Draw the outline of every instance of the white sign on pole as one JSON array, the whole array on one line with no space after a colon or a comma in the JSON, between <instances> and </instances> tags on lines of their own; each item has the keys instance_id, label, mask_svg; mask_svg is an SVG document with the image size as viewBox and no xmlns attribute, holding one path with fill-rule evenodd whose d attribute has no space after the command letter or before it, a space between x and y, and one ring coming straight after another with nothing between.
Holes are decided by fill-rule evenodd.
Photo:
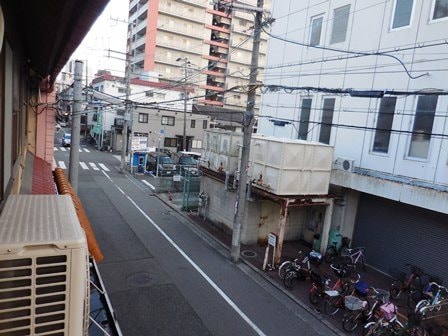
<instances>
[{"instance_id":1,"label":"white sign on pole","mask_svg":"<svg viewBox=\"0 0 448 336\"><path fill-rule=\"evenodd\" d=\"M135 151L142 150L146 150L146 149L148 145L148 138L146 137L139 137L133 136L131 142L131 150Z\"/></svg>"},{"instance_id":2,"label":"white sign on pole","mask_svg":"<svg viewBox=\"0 0 448 336\"><path fill-rule=\"evenodd\" d=\"M276 247L277 237L274 233L269 233L268 238L268 244L271 246Z\"/></svg>"}]
</instances>

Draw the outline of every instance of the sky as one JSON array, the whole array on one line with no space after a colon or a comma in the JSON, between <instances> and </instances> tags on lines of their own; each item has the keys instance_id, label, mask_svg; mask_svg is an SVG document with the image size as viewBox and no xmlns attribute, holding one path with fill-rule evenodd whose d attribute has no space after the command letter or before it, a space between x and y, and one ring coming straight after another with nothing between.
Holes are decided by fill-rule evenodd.
<instances>
[{"instance_id":1,"label":"sky","mask_svg":"<svg viewBox=\"0 0 448 336\"><path fill-rule=\"evenodd\" d=\"M115 75L124 76L125 63L124 60L126 49L126 39L129 0L110 0L109 4L98 18L78 48L72 55L71 59L78 59L84 61L84 67L87 60L89 83L93 78L94 74L99 70L109 70ZM108 52L109 49L120 53ZM123 60L118 60L111 57L116 57Z\"/></svg>"}]
</instances>

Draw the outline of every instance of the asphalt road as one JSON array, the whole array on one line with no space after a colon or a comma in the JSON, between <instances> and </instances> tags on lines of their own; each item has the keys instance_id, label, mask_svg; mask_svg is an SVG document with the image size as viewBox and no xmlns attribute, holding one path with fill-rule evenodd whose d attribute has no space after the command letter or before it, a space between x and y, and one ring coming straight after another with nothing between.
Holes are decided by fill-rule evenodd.
<instances>
[{"instance_id":1,"label":"asphalt road","mask_svg":"<svg viewBox=\"0 0 448 336\"><path fill-rule=\"evenodd\" d=\"M90 146L81 143L78 192L88 215L105 258L99 266L101 273L124 335L130 336L165 335L276 335L331 336L335 333L243 264L234 265L229 259L228 251L216 243L185 219L154 196L150 187L126 174L119 172L119 160L110 153L99 152ZM64 151L56 140L55 161L60 166L69 168L69 149Z\"/></svg>"}]
</instances>

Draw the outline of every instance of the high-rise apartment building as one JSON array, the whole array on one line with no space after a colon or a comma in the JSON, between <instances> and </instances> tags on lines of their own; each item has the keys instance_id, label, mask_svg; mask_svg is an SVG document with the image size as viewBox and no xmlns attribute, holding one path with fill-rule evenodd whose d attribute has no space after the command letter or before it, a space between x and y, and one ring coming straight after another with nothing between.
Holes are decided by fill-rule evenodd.
<instances>
[{"instance_id":1,"label":"high-rise apartment building","mask_svg":"<svg viewBox=\"0 0 448 336\"><path fill-rule=\"evenodd\" d=\"M231 1L189 0L130 0L129 19L131 23L128 36L128 51L131 55L132 76L145 79L156 74L160 80L175 83L184 81L195 88L195 103L218 107L225 107L235 109L244 109L246 105L246 95L243 90L236 92L229 89L239 86L246 86L249 82L254 18L254 14L230 8ZM262 34L260 49L259 67L263 67L265 63L266 39ZM238 3L253 6L257 5L257 0L246 0ZM272 0L265 0L264 8L269 8Z\"/></svg>"}]
</instances>

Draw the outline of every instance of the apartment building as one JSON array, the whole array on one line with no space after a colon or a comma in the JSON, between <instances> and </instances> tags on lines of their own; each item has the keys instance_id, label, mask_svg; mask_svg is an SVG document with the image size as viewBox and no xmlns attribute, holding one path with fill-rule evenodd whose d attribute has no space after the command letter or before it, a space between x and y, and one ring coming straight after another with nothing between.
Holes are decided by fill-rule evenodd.
<instances>
[{"instance_id":1,"label":"apartment building","mask_svg":"<svg viewBox=\"0 0 448 336\"><path fill-rule=\"evenodd\" d=\"M353 238L353 246L366 246L367 263L384 272L389 272L392 268L407 271L405 263L413 263L422 267L428 273L448 280L448 272L445 266L448 262L448 150L448 115L447 78L448 66L446 36L448 29L448 2L444 0L412 1L396 0L375 3L349 0L308 1L274 0L273 5L273 16L276 20L271 30L265 76L268 92L263 96L258 130L264 134L326 143L334 146L334 166L331 177L331 190L341 198L336 202L332 220L332 230Z\"/></svg>"},{"instance_id":2,"label":"apartment building","mask_svg":"<svg viewBox=\"0 0 448 336\"><path fill-rule=\"evenodd\" d=\"M134 103L131 120L132 138L144 138L149 147L158 147L176 151L181 150L183 143L183 127L185 122L187 149L200 151L202 144L202 130L210 127L210 120L208 116L193 114L191 101L186 100L186 113L184 113L184 90L184 86L175 87L164 82L158 82L148 81L132 77L130 85L130 98ZM88 94L92 97L88 110L92 112L93 122L91 135L95 140L98 147L118 151L122 151L122 133L124 121L124 101L126 89L125 78L112 75L108 72L100 71L91 84L93 91ZM162 142L158 143L161 137Z\"/></svg>"},{"instance_id":3,"label":"apartment building","mask_svg":"<svg viewBox=\"0 0 448 336\"><path fill-rule=\"evenodd\" d=\"M228 1L188 0L131 0L129 8L129 22L134 23L129 26L128 43L128 50L131 54L132 70L133 75L142 79L155 72L161 80L178 85L183 81L195 88L192 98L195 104L202 104L214 107L225 107L235 109L244 109L247 101L244 90L228 91L231 87L248 85L251 57L254 17L252 13L230 9ZM260 50L260 68L265 64L266 38L263 34ZM238 3L256 6L257 0L247 0ZM271 0L265 0L265 8L270 8Z\"/></svg>"}]
</instances>

